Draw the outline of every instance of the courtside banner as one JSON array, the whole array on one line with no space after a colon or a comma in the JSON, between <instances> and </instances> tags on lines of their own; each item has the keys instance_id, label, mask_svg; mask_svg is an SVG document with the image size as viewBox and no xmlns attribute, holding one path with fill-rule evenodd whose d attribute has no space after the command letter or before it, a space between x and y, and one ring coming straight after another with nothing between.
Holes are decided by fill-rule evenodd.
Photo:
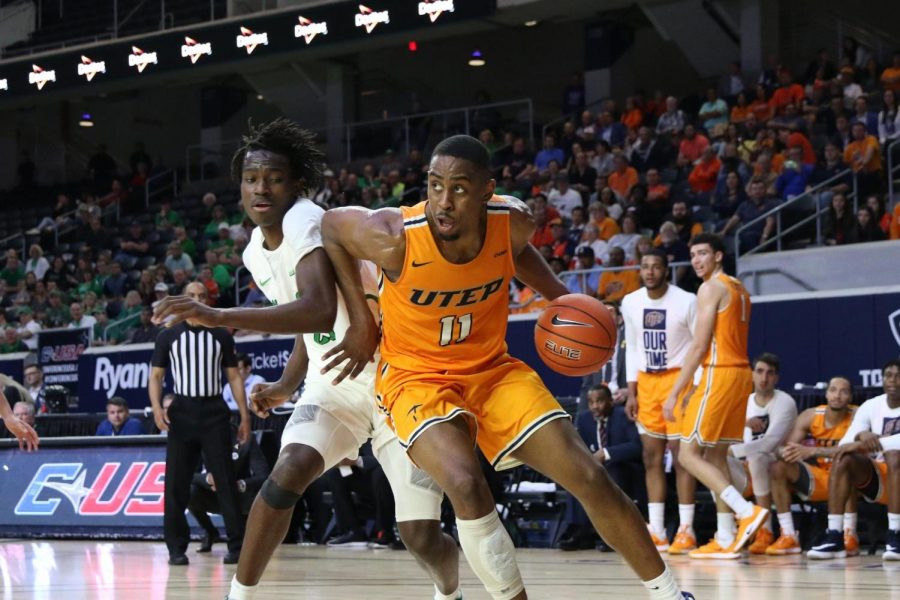
<instances>
[{"instance_id":1,"label":"courtside banner","mask_svg":"<svg viewBox=\"0 0 900 600\"><path fill-rule=\"evenodd\" d=\"M116 396L124 398L133 410L149 406L148 385L154 344L136 344L124 346L92 348L81 355L78 364L78 391L80 412L104 412L107 399ZM236 350L250 355L254 372L269 381L276 381L280 376L293 348L294 336L248 336L236 339ZM172 381L167 369L165 391L172 391Z\"/></svg>"},{"instance_id":2,"label":"courtside banner","mask_svg":"<svg viewBox=\"0 0 900 600\"><path fill-rule=\"evenodd\" d=\"M21 452L17 446L0 446L0 536L35 537L88 537L157 537L161 536L164 501L165 441L164 436L133 436L125 444L87 438L69 438L65 440L45 440L38 452Z\"/></svg>"},{"instance_id":3,"label":"courtside banner","mask_svg":"<svg viewBox=\"0 0 900 600\"><path fill-rule=\"evenodd\" d=\"M44 384L49 385L61 385L67 387L72 395L77 395L79 390L79 358L91 343L91 328L83 328L42 330L38 332L38 362L41 366L44 374Z\"/></svg>"}]
</instances>

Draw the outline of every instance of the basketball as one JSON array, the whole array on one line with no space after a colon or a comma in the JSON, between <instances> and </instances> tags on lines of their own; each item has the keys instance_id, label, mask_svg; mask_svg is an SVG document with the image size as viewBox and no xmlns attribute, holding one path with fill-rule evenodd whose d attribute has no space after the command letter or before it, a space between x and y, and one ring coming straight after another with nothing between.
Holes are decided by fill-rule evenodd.
<instances>
[{"instance_id":1,"label":"basketball","mask_svg":"<svg viewBox=\"0 0 900 600\"><path fill-rule=\"evenodd\" d=\"M598 371L614 354L617 338L617 326L609 309L601 301L584 294L568 294L559 297L550 304L538 318L535 329L535 343L538 354L546 365L560 374L571 376L583 376Z\"/></svg>"}]
</instances>

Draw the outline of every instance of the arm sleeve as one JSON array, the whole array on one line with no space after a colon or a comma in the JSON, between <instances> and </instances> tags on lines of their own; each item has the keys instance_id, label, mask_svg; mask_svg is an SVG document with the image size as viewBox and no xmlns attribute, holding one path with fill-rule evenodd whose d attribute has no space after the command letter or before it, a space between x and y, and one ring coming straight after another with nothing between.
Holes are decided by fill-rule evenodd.
<instances>
[{"instance_id":1,"label":"arm sleeve","mask_svg":"<svg viewBox=\"0 0 900 600\"><path fill-rule=\"evenodd\" d=\"M734 456L738 458L744 458L748 456L773 452L783 441L792 429L797 417L796 403L788 394L772 399L774 404L769 413L769 427L763 436L747 443L734 445L731 450Z\"/></svg>"},{"instance_id":2,"label":"arm sleeve","mask_svg":"<svg viewBox=\"0 0 900 600\"><path fill-rule=\"evenodd\" d=\"M631 306L630 302L623 302L622 310L624 318L626 345L625 361L626 367L626 381L631 382L637 381L639 364L637 325L633 322Z\"/></svg>"},{"instance_id":3,"label":"arm sleeve","mask_svg":"<svg viewBox=\"0 0 900 600\"><path fill-rule=\"evenodd\" d=\"M237 362L234 338L223 329L221 329L219 338L222 346L222 368L228 368L237 367Z\"/></svg>"},{"instance_id":4,"label":"arm sleeve","mask_svg":"<svg viewBox=\"0 0 900 600\"><path fill-rule=\"evenodd\" d=\"M862 404L857 410L849 428L838 445L843 445L853 443L857 435L864 431L871 431L871 412L872 400Z\"/></svg>"},{"instance_id":5,"label":"arm sleeve","mask_svg":"<svg viewBox=\"0 0 900 600\"><path fill-rule=\"evenodd\" d=\"M154 351L151 361L151 366L166 369L169 365L169 336L167 331L163 331L157 336L155 344Z\"/></svg>"},{"instance_id":6,"label":"arm sleeve","mask_svg":"<svg viewBox=\"0 0 900 600\"><path fill-rule=\"evenodd\" d=\"M324 211L316 205L310 201L299 201L296 205L288 211L283 221L283 231L285 239L295 252L296 260L300 260L314 249L323 247L321 232L321 219Z\"/></svg>"},{"instance_id":7,"label":"arm sleeve","mask_svg":"<svg viewBox=\"0 0 900 600\"><path fill-rule=\"evenodd\" d=\"M887 437L881 438L880 441L883 451L895 451L900 450L900 434L896 434Z\"/></svg>"}]
</instances>

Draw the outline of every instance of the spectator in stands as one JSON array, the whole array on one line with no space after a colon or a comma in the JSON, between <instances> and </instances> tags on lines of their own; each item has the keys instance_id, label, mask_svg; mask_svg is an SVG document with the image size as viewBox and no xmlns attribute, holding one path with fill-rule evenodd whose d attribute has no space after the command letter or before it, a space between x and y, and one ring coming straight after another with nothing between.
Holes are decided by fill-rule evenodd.
<instances>
[{"instance_id":1,"label":"spectator in stands","mask_svg":"<svg viewBox=\"0 0 900 600\"><path fill-rule=\"evenodd\" d=\"M851 167L857 179L859 189L861 193L866 194L879 191L881 184L881 178L882 164L880 147L876 138L868 133L863 123L857 122L851 126L852 140L846 147L844 151L844 162Z\"/></svg>"},{"instance_id":2,"label":"spectator in stands","mask_svg":"<svg viewBox=\"0 0 900 600\"><path fill-rule=\"evenodd\" d=\"M571 187L581 195L583 200L587 200L595 190L597 175L597 170L588 163L587 153L579 151L574 154L573 166L568 170L569 182Z\"/></svg>"},{"instance_id":3,"label":"spectator in stands","mask_svg":"<svg viewBox=\"0 0 900 600\"><path fill-rule=\"evenodd\" d=\"M561 259L564 268L569 264L573 257L575 246L571 246L567 235L567 231L563 221L560 219L554 219L551 223L551 232L553 239L552 243L550 244L552 257Z\"/></svg>"},{"instance_id":4,"label":"spectator in stands","mask_svg":"<svg viewBox=\"0 0 900 600\"><path fill-rule=\"evenodd\" d=\"M677 166L683 168L693 164L700 159L704 151L709 145L709 141L707 137L697 132L693 124L687 124L684 129L684 136L679 145L679 152L676 161Z\"/></svg>"},{"instance_id":5,"label":"spectator in stands","mask_svg":"<svg viewBox=\"0 0 900 600\"><path fill-rule=\"evenodd\" d=\"M752 492L759 506L771 507L772 502L769 468L777 461L775 452L785 441L793 429L797 418L797 404L791 396L777 388L781 361L772 353L762 353L752 362L754 391L747 402L746 419L742 443L731 445L728 450L728 464L734 487L746 497ZM770 514L767 522L762 525L749 549L751 554L763 554L774 541L774 515Z\"/></svg>"},{"instance_id":6,"label":"spectator in stands","mask_svg":"<svg viewBox=\"0 0 900 600\"><path fill-rule=\"evenodd\" d=\"M809 63L804 73L804 83L813 84L816 79L821 78L827 80L831 80L837 75L837 71L834 62L830 60L828 53L824 48L820 48L816 53L814 60Z\"/></svg>"},{"instance_id":7,"label":"spectator in stands","mask_svg":"<svg viewBox=\"0 0 900 600\"><path fill-rule=\"evenodd\" d=\"M19 309L18 314L20 324L17 331L19 339L27 346L30 351L37 351L37 335L42 329L41 324L35 320L33 312L30 307L25 306Z\"/></svg>"},{"instance_id":8,"label":"spectator in stands","mask_svg":"<svg viewBox=\"0 0 900 600\"><path fill-rule=\"evenodd\" d=\"M645 173L651 169L659 169L665 167L665 159L663 147L653 138L650 127L644 126L638 129L638 139L636 143L631 146L628 158L632 166L640 173Z\"/></svg>"},{"instance_id":9,"label":"spectator in stands","mask_svg":"<svg viewBox=\"0 0 900 600\"><path fill-rule=\"evenodd\" d=\"M184 289L190 282L190 281L185 271L181 269L178 269L172 272L172 282L169 288L173 295L178 295L182 293Z\"/></svg>"},{"instance_id":10,"label":"spectator in stands","mask_svg":"<svg viewBox=\"0 0 900 600\"><path fill-rule=\"evenodd\" d=\"M716 216L715 228L720 228L733 216L741 202L745 201L747 197L739 175L736 171L729 171L725 178L725 185L719 188L714 192L712 202L712 208Z\"/></svg>"},{"instance_id":11,"label":"spectator in stands","mask_svg":"<svg viewBox=\"0 0 900 600\"><path fill-rule=\"evenodd\" d=\"M606 241L620 231L618 223L607 215L607 206L601 202L595 202L590 204L589 209L589 216L590 222L594 224L598 229L599 239Z\"/></svg>"},{"instance_id":12,"label":"spectator in stands","mask_svg":"<svg viewBox=\"0 0 900 600\"><path fill-rule=\"evenodd\" d=\"M51 231L71 223L73 219L71 214L75 209L69 196L61 193L57 195L57 199L50 216L46 216L38 223L34 229L28 231L28 234L37 234L42 232Z\"/></svg>"},{"instance_id":13,"label":"spectator in stands","mask_svg":"<svg viewBox=\"0 0 900 600\"><path fill-rule=\"evenodd\" d=\"M270 468L254 436L250 435L243 444L233 443L232 463L237 481L238 500L242 514L247 515L263 483L270 473ZM219 513L221 509L219 503L215 479L201 464L201 470L194 474L190 491L188 509L203 529L205 533L196 552L201 553L210 552L214 543L224 541L210 518L208 513Z\"/></svg>"},{"instance_id":14,"label":"spectator in stands","mask_svg":"<svg viewBox=\"0 0 900 600\"><path fill-rule=\"evenodd\" d=\"M534 165L539 173L544 173L548 170L550 161L555 161L560 165L565 164L565 156L563 150L557 147L555 134L547 134L544 139L542 150L535 155Z\"/></svg>"},{"instance_id":15,"label":"spectator in stands","mask_svg":"<svg viewBox=\"0 0 900 600\"><path fill-rule=\"evenodd\" d=\"M883 108L878 114L877 118L878 130L878 138L883 147L883 152L888 153L888 146L900 138L900 110L898 110L897 97L897 93L893 90L889 89L884 91L883 96ZM893 160L895 165L900 157L900 150L896 146L893 150Z\"/></svg>"},{"instance_id":16,"label":"spectator in stands","mask_svg":"<svg viewBox=\"0 0 900 600\"><path fill-rule=\"evenodd\" d=\"M253 373L252 358L247 354L239 351L236 355L238 372L244 385L246 399L249 402L254 386L260 383L265 383L265 379L259 375ZM237 411L238 409L234 395L229 385L223 392L223 397L230 410Z\"/></svg>"},{"instance_id":17,"label":"spectator in stands","mask_svg":"<svg viewBox=\"0 0 900 600\"><path fill-rule=\"evenodd\" d=\"M596 128L596 122L593 113L589 110L584 110L581 114L581 119L580 124L576 130L576 134L578 138L583 139L588 135L594 135Z\"/></svg>"},{"instance_id":18,"label":"spectator in stands","mask_svg":"<svg viewBox=\"0 0 900 600\"><path fill-rule=\"evenodd\" d=\"M631 213L625 213L620 220L621 231L611 237L608 241L608 248L620 247L624 252L626 262L635 262L635 249L638 241L641 237L639 224L636 216Z\"/></svg>"},{"instance_id":19,"label":"spectator in stands","mask_svg":"<svg viewBox=\"0 0 900 600\"><path fill-rule=\"evenodd\" d=\"M754 116L755 120L761 124L765 124L774 116L773 112L773 108L768 96L766 86L760 84L755 87L755 96L749 107L749 113Z\"/></svg>"},{"instance_id":20,"label":"spectator in stands","mask_svg":"<svg viewBox=\"0 0 900 600\"><path fill-rule=\"evenodd\" d=\"M886 236L890 233L891 215L886 212L886 199L880 195L874 194L866 197L866 204L871 210L874 221Z\"/></svg>"},{"instance_id":21,"label":"spectator in stands","mask_svg":"<svg viewBox=\"0 0 900 600\"><path fill-rule=\"evenodd\" d=\"M852 213L847 206L846 198L843 193L835 193L832 197L830 206L824 222L823 231L826 245L840 245L849 243L855 223Z\"/></svg>"},{"instance_id":22,"label":"spectator in stands","mask_svg":"<svg viewBox=\"0 0 900 600\"><path fill-rule=\"evenodd\" d=\"M616 194L621 199L627 198L631 190L639 181L639 175L634 167L629 166L627 158L621 153L614 154L614 170L609 174L608 181L608 185Z\"/></svg>"},{"instance_id":23,"label":"spectator in stands","mask_svg":"<svg viewBox=\"0 0 900 600\"><path fill-rule=\"evenodd\" d=\"M623 124L614 120L612 113L608 111L604 111L599 115L598 124L595 135L596 140L604 140L613 148L617 148L622 149L624 146L627 130Z\"/></svg>"},{"instance_id":24,"label":"spectator in stands","mask_svg":"<svg viewBox=\"0 0 900 600\"><path fill-rule=\"evenodd\" d=\"M857 210L855 226L850 230L850 235L848 236L847 243L863 243L884 240L886 236L876 220L872 210L869 206L859 206Z\"/></svg>"},{"instance_id":25,"label":"spectator in stands","mask_svg":"<svg viewBox=\"0 0 900 600\"><path fill-rule=\"evenodd\" d=\"M592 222L585 225L582 241L575 249L575 255L578 256L579 250L584 247L590 247L594 253L595 261L600 261L601 257L606 255L608 246L606 242L599 238L599 229L595 223Z\"/></svg>"},{"instance_id":26,"label":"spectator in stands","mask_svg":"<svg viewBox=\"0 0 900 600\"><path fill-rule=\"evenodd\" d=\"M886 67L882 73L880 79L885 90L889 90L895 93L900 92L900 51L895 51L892 55L891 62L892 60L891 66Z\"/></svg>"},{"instance_id":27,"label":"spectator in stands","mask_svg":"<svg viewBox=\"0 0 900 600\"><path fill-rule=\"evenodd\" d=\"M606 385L597 385L589 390L587 409L579 412L575 423L578 433L589 448L598 462L602 463L612 479L629 497L641 504L646 504L646 489L644 483L644 468L641 460L642 448L637 429L634 423L627 418L623 406L614 404L610 388ZM559 542L559 549L566 550L595 549L598 537L584 510L572 496L567 501L566 519L569 525L567 535Z\"/></svg>"},{"instance_id":28,"label":"spectator in stands","mask_svg":"<svg viewBox=\"0 0 900 600\"><path fill-rule=\"evenodd\" d=\"M644 121L644 113L638 105L634 96L628 96L625 101L625 108L620 119L623 125L630 131L637 131Z\"/></svg>"},{"instance_id":29,"label":"spectator in stands","mask_svg":"<svg viewBox=\"0 0 900 600\"><path fill-rule=\"evenodd\" d=\"M738 60L729 64L729 70L727 74L721 78L719 86L719 93L724 99L727 104L734 104L736 99L745 91L745 84L743 75L741 71L741 64Z\"/></svg>"},{"instance_id":30,"label":"spectator in stands","mask_svg":"<svg viewBox=\"0 0 900 600\"><path fill-rule=\"evenodd\" d=\"M233 271L228 264L221 261L216 253L207 249L206 256L206 264L212 269L213 277L219 288L220 294L234 285Z\"/></svg>"},{"instance_id":31,"label":"spectator in stands","mask_svg":"<svg viewBox=\"0 0 900 600\"><path fill-rule=\"evenodd\" d=\"M848 110L852 109L857 98L861 97L864 93L860 85L854 81L854 77L855 73L852 67L846 66L841 68L839 81L843 89L844 106Z\"/></svg>"},{"instance_id":32,"label":"spectator in stands","mask_svg":"<svg viewBox=\"0 0 900 600\"><path fill-rule=\"evenodd\" d=\"M65 327L71 320L71 315L68 307L62 301L63 296L62 292L57 289L49 293L49 305L47 311L47 318L46 325L51 328Z\"/></svg>"},{"instance_id":33,"label":"spectator in stands","mask_svg":"<svg viewBox=\"0 0 900 600\"><path fill-rule=\"evenodd\" d=\"M770 100L770 105L774 116L782 115L788 105L792 105L799 110L800 105L804 97L803 87L793 81L793 77L789 69L782 68L779 74L779 87L774 91Z\"/></svg>"},{"instance_id":34,"label":"spectator in stands","mask_svg":"<svg viewBox=\"0 0 900 600\"><path fill-rule=\"evenodd\" d=\"M553 242L553 237L551 228L553 223L559 219L547 219L547 211L544 207L536 206L533 210L533 214L535 225L535 230L531 238L531 244L539 249L544 246L550 246Z\"/></svg>"},{"instance_id":35,"label":"spectator in stands","mask_svg":"<svg viewBox=\"0 0 900 600\"><path fill-rule=\"evenodd\" d=\"M121 262L113 261L111 264L109 276L105 278L102 287L102 294L112 300L121 300L130 287L128 280L128 276L123 271Z\"/></svg>"},{"instance_id":36,"label":"spectator in stands","mask_svg":"<svg viewBox=\"0 0 900 600\"><path fill-rule=\"evenodd\" d=\"M819 193L818 207L830 206L832 197L838 193L845 194L850 191L852 182L850 175L837 176L848 168L842 160L842 153L838 146L833 143L825 145L824 154L824 161L818 164L813 171L808 182L810 186L818 186L829 180L834 179L828 186Z\"/></svg>"},{"instance_id":37,"label":"spectator in stands","mask_svg":"<svg viewBox=\"0 0 900 600\"><path fill-rule=\"evenodd\" d=\"M589 245L581 245L576 249L575 254L576 261L575 268L577 270L592 271L584 274L567 274L562 277L563 282L571 293L582 293L595 297L599 286L600 270L593 270L596 266L596 259L593 248Z\"/></svg>"},{"instance_id":38,"label":"spectator in stands","mask_svg":"<svg viewBox=\"0 0 900 600\"><path fill-rule=\"evenodd\" d=\"M859 122L864 125L868 134L877 137L879 134L879 122L877 113L869 111L866 96L861 96L854 101L853 108L853 113L850 117L850 122L851 128L854 123Z\"/></svg>"},{"instance_id":39,"label":"spectator in stands","mask_svg":"<svg viewBox=\"0 0 900 600\"><path fill-rule=\"evenodd\" d=\"M25 268L25 272L28 273L33 272L38 280L43 280L43 279L50 267L49 261L43 256L43 251L40 245L33 243L29 249L29 259L26 263Z\"/></svg>"},{"instance_id":40,"label":"spectator in stands","mask_svg":"<svg viewBox=\"0 0 900 600\"><path fill-rule=\"evenodd\" d=\"M628 270L606 271L602 273L598 289L598 298L606 302L619 302L627 294L639 289L641 285L637 269L626 269ZM608 259L604 262L604 266L612 268L621 267L625 264L625 253L623 249L618 247L611 247L608 251Z\"/></svg>"},{"instance_id":41,"label":"spectator in stands","mask_svg":"<svg viewBox=\"0 0 900 600\"><path fill-rule=\"evenodd\" d=\"M609 143L604 140L599 140L594 147L594 154L590 161L591 166L597 171L598 176L607 176L614 170L614 156L612 152ZM600 188L595 187L595 191Z\"/></svg>"},{"instance_id":42,"label":"spectator in stands","mask_svg":"<svg viewBox=\"0 0 900 600\"><path fill-rule=\"evenodd\" d=\"M196 244L194 240L188 236L187 231L185 227L180 226L174 228L174 233L175 239L181 246L183 252L193 260L196 258L197 249L196 248Z\"/></svg>"},{"instance_id":43,"label":"spectator in stands","mask_svg":"<svg viewBox=\"0 0 900 600\"><path fill-rule=\"evenodd\" d=\"M5 354L28 351L28 347L19 339L17 329L12 326L7 326L4 332L3 342L0 346L0 354Z\"/></svg>"},{"instance_id":44,"label":"spectator in stands","mask_svg":"<svg viewBox=\"0 0 900 600\"><path fill-rule=\"evenodd\" d=\"M754 178L763 182L765 193L769 196L777 195L775 187L778 176L778 174L773 167L773 158L772 151L766 147L759 155L754 166L754 175L752 179L747 182L746 189L747 193L750 194L750 185Z\"/></svg>"},{"instance_id":45,"label":"spectator in stands","mask_svg":"<svg viewBox=\"0 0 900 600\"><path fill-rule=\"evenodd\" d=\"M25 401L16 401L13 407L13 415L21 421L29 425L37 432L38 436L42 437L46 435L46 429L42 423L37 423L36 414L36 409L35 404Z\"/></svg>"},{"instance_id":46,"label":"spectator in stands","mask_svg":"<svg viewBox=\"0 0 900 600\"><path fill-rule=\"evenodd\" d=\"M231 230L229 225L225 222L219 224L218 229L218 234L217 238L209 242L207 247L222 256L228 253L234 245L234 241L231 236Z\"/></svg>"},{"instance_id":47,"label":"spectator in stands","mask_svg":"<svg viewBox=\"0 0 900 600\"><path fill-rule=\"evenodd\" d=\"M174 227L180 227L184 225L183 221L179 214L172 209L172 202L171 198L165 198L161 204L160 210L155 216L154 221L157 228L162 230Z\"/></svg>"},{"instance_id":48,"label":"spectator in stands","mask_svg":"<svg viewBox=\"0 0 900 600\"><path fill-rule=\"evenodd\" d=\"M703 205L708 204L710 195L715 188L721 166L721 163L712 146L707 146L704 150L699 161L696 162L688 177L688 181L690 188L694 195L696 204Z\"/></svg>"},{"instance_id":49,"label":"spectator in stands","mask_svg":"<svg viewBox=\"0 0 900 600\"><path fill-rule=\"evenodd\" d=\"M548 203L554 207L564 219L569 220L571 219L573 209L577 207L583 207L583 202L582 195L577 191L569 186L569 175L561 172L556 177L555 181L556 185L549 193L547 199Z\"/></svg>"},{"instance_id":50,"label":"spectator in stands","mask_svg":"<svg viewBox=\"0 0 900 600\"><path fill-rule=\"evenodd\" d=\"M87 228L80 233L80 237L83 241L85 247L96 252L111 247L111 239L107 231L103 226L100 217L93 216L88 219Z\"/></svg>"},{"instance_id":51,"label":"spectator in stands","mask_svg":"<svg viewBox=\"0 0 900 600\"><path fill-rule=\"evenodd\" d=\"M17 256L10 254L7 258L6 264L0 272L0 279L4 280L9 291L16 292L24 288L25 272L21 265Z\"/></svg>"},{"instance_id":52,"label":"spectator in stands","mask_svg":"<svg viewBox=\"0 0 900 600\"><path fill-rule=\"evenodd\" d=\"M210 213L210 220L203 230L204 236L211 239L218 237L219 226L224 223L228 226L228 222L224 207L217 205L213 206Z\"/></svg>"},{"instance_id":53,"label":"spectator in stands","mask_svg":"<svg viewBox=\"0 0 900 600\"><path fill-rule=\"evenodd\" d=\"M131 416L127 402L123 398L115 396L109 399L106 405L107 418L98 427L95 435L100 436L137 435L143 435L143 427L141 421Z\"/></svg>"},{"instance_id":54,"label":"spectator in stands","mask_svg":"<svg viewBox=\"0 0 900 600\"><path fill-rule=\"evenodd\" d=\"M174 273L176 270L181 269L189 276L193 276L195 267L193 261L189 255L185 253L182 245L179 241L175 240L169 244L167 251L167 256L164 262L167 269Z\"/></svg>"},{"instance_id":55,"label":"spectator in stands","mask_svg":"<svg viewBox=\"0 0 900 600\"><path fill-rule=\"evenodd\" d=\"M775 202L766 197L765 185L763 181L754 176L749 185L748 199L739 205L735 213L719 232L723 237L736 230L741 226L749 224L776 206ZM762 220L757 221L750 227L742 231L740 239L736 240L744 251L754 248L769 239L775 228L775 219L772 215Z\"/></svg>"},{"instance_id":56,"label":"spectator in stands","mask_svg":"<svg viewBox=\"0 0 900 600\"><path fill-rule=\"evenodd\" d=\"M674 96L670 96L665 100L666 110L659 118L656 127L656 133L659 135L674 137L680 135L685 127L686 121L684 113L678 107L678 101Z\"/></svg>"},{"instance_id":57,"label":"spectator in stands","mask_svg":"<svg viewBox=\"0 0 900 600\"><path fill-rule=\"evenodd\" d=\"M147 254L149 248L149 244L140 222L133 220L119 245L118 253L115 255L114 260L120 262L132 262Z\"/></svg>"},{"instance_id":58,"label":"spectator in stands","mask_svg":"<svg viewBox=\"0 0 900 600\"><path fill-rule=\"evenodd\" d=\"M776 193L778 197L784 200L788 200L804 193L811 179L813 171L813 167L802 162L803 154L803 149L799 146L795 146L788 149L788 160L785 161L783 170L776 180Z\"/></svg>"},{"instance_id":59,"label":"spectator in stands","mask_svg":"<svg viewBox=\"0 0 900 600\"><path fill-rule=\"evenodd\" d=\"M849 119L846 115L842 114L836 117L835 122L835 129L831 139L842 151L848 147L854 140L851 131L849 123Z\"/></svg>"},{"instance_id":60,"label":"spectator in stands","mask_svg":"<svg viewBox=\"0 0 900 600\"><path fill-rule=\"evenodd\" d=\"M706 101L701 105L698 116L702 120L704 128L710 137L716 138L721 136L728 123L729 111L726 102L719 97L715 88L708 88L706 92Z\"/></svg>"},{"instance_id":61,"label":"spectator in stands","mask_svg":"<svg viewBox=\"0 0 900 600\"><path fill-rule=\"evenodd\" d=\"M673 222L677 228L679 237L685 244L689 243L690 239L704 230L702 224L695 222L688 207L686 200L680 198L673 201L670 215L669 213L664 220Z\"/></svg>"},{"instance_id":62,"label":"spectator in stands","mask_svg":"<svg viewBox=\"0 0 900 600\"><path fill-rule=\"evenodd\" d=\"M134 344L155 342L157 336L159 332L159 327L152 323L152 308L144 305L141 310L139 324L130 332L130 336L127 343Z\"/></svg>"},{"instance_id":63,"label":"spectator in stands","mask_svg":"<svg viewBox=\"0 0 900 600\"><path fill-rule=\"evenodd\" d=\"M82 303L76 302L72 302L70 308L71 320L68 325L68 328L79 328L86 327L92 330L97 321L93 316L84 314Z\"/></svg>"},{"instance_id":64,"label":"spectator in stands","mask_svg":"<svg viewBox=\"0 0 900 600\"><path fill-rule=\"evenodd\" d=\"M681 239L676 225L670 221L665 221L660 227L657 239L659 249L666 253L667 260L670 265L677 262L690 262L690 254L688 244ZM681 285L688 274L694 271L687 266L679 266L675 268L676 284Z\"/></svg>"}]
</instances>

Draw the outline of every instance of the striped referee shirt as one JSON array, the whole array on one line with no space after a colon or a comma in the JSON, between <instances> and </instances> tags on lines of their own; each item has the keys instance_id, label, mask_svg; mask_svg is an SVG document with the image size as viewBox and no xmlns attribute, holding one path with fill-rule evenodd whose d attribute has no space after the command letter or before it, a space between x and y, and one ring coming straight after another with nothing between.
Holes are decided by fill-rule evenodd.
<instances>
[{"instance_id":1,"label":"striped referee shirt","mask_svg":"<svg viewBox=\"0 0 900 600\"><path fill-rule=\"evenodd\" d=\"M223 388L223 368L237 367L234 338L223 328L194 327L182 322L169 328L164 328L157 337L151 366L162 368L171 368L174 384L174 393L181 396L194 397L204 397L221 396Z\"/></svg>"}]
</instances>

